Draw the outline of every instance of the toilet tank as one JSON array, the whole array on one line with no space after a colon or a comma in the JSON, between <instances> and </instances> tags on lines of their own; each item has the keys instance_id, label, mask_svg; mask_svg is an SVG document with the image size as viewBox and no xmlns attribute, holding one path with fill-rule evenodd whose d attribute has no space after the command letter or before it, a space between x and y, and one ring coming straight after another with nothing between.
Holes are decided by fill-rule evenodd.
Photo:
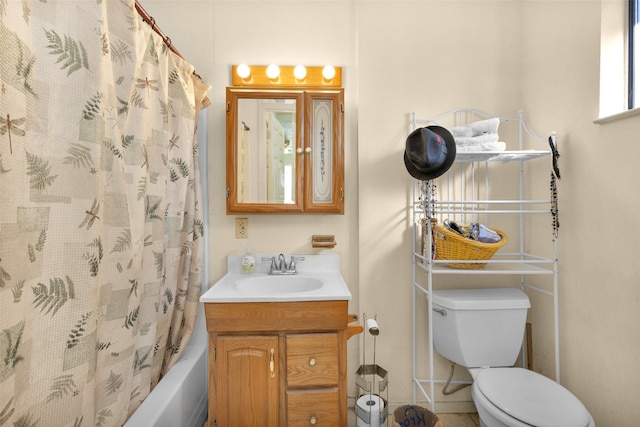
<instances>
[{"instance_id":1,"label":"toilet tank","mask_svg":"<svg viewBox=\"0 0 640 427\"><path fill-rule=\"evenodd\" d=\"M437 352L446 358L466 368L480 367L496 367L513 366L516 360L522 344L527 313L530 303L528 296L521 289L509 288L492 288L490 289L466 289L434 290L432 302L434 311L433 322L434 345Z\"/></svg>"}]
</instances>

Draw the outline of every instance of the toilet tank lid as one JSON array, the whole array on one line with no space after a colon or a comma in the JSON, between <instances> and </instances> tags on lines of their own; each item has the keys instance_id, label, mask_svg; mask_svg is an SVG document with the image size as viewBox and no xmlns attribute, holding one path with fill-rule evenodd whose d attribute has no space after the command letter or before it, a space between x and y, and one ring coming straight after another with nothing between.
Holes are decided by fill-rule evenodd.
<instances>
[{"instance_id":1,"label":"toilet tank lid","mask_svg":"<svg viewBox=\"0 0 640 427\"><path fill-rule=\"evenodd\" d=\"M486 288L482 289L459 289L433 290L433 303L443 307L455 310L479 310L502 309L526 309L530 308L530 302L528 297L522 290L515 288Z\"/></svg>"}]
</instances>

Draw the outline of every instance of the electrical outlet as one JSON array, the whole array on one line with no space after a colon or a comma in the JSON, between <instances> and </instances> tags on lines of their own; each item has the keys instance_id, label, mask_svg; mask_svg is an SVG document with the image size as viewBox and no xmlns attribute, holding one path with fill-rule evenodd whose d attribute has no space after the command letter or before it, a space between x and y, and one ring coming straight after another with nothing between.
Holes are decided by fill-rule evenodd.
<instances>
[{"instance_id":1,"label":"electrical outlet","mask_svg":"<svg viewBox=\"0 0 640 427\"><path fill-rule=\"evenodd\" d=\"M236 239L244 239L248 238L248 218L236 218Z\"/></svg>"}]
</instances>

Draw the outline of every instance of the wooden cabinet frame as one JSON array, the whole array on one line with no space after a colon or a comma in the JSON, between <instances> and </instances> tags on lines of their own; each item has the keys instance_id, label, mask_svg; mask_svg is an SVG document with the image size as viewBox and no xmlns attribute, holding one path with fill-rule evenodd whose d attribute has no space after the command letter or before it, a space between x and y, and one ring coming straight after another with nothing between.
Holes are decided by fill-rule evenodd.
<instances>
[{"instance_id":1,"label":"wooden cabinet frame","mask_svg":"<svg viewBox=\"0 0 640 427\"><path fill-rule=\"evenodd\" d=\"M283 88L274 89L264 88L244 88L228 87L226 93L227 100L226 139L227 154L226 165L227 195L227 214L286 213L325 213L344 214L344 89L340 88L305 89ZM292 192L295 200L291 203L281 203L256 200L244 200L242 184L239 184L239 176L245 168L251 169L251 174L260 172L241 161L243 151L239 144L241 134L242 118L239 117L239 103L241 99L276 100L295 100L295 136L293 140L295 155Z\"/></svg>"},{"instance_id":2,"label":"wooden cabinet frame","mask_svg":"<svg viewBox=\"0 0 640 427\"><path fill-rule=\"evenodd\" d=\"M221 426L220 421L232 426L235 420L228 418L229 400L238 400L241 396L229 394L230 388L224 384L227 366L221 366L219 361L226 361L220 352L238 343L237 347L258 348L258 352L268 352L276 345L274 352L277 381L277 404L273 399L273 390L267 386L256 392L263 392L269 409L277 410L277 419L271 418L268 424L259 424L266 427L281 427L295 425L303 418L309 421L313 417L316 425L347 426L347 339L363 330L359 324L350 324L357 318L347 314L348 301L308 301L300 302L244 303L205 303L206 322L209 335L209 427ZM255 384L248 379L249 387L263 387L260 377L269 368L261 365ZM318 405L310 406L304 403L319 398ZM307 348L309 356L308 366L303 365ZM327 348L334 347L332 355ZM292 353L288 360L287 349ZM292 372L289 382L288 369ZM316 410L317 412L305 412L305 410ZM314 373L314 366L320 370Z\"/></svg>"}]
</instances>

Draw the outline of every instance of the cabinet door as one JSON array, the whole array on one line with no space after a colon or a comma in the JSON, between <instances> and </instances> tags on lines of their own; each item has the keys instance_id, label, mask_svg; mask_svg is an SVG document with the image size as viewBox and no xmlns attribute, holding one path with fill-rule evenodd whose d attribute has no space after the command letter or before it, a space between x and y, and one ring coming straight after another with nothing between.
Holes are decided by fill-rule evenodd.
<instances>
[{"instance_id":1,"label":"cabinet door","mask_svg":"<svg viewBox=\"0 0 640 427\"><path fill-rule=\"evenodd\" d=\"M308 132L305 136L305 212L344 213L344 159L343 130L343 89L332 90L305 91L305 128Z\"/></svg>"},{"instance_id":2,"label":"cabinet door","mask_svg":"<svg viewBox=\"0 0 640 427\"><path fill-rule=\"evenodd\" d=\"M278 336L227 336L216 338L216 360L214 364L215 398L217 426L278 427L279 399Z\"/></svg>"}]
</instances>

